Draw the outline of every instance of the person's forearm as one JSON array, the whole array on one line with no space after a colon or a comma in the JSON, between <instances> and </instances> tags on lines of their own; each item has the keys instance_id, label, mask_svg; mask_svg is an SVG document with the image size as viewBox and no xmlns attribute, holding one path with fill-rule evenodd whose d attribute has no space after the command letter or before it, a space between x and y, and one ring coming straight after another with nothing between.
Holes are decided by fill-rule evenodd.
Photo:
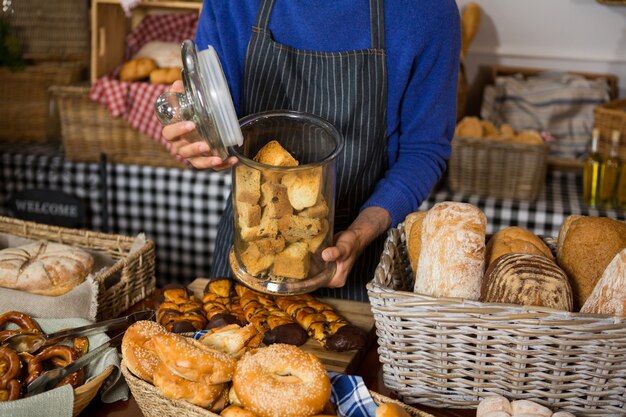
<instances>
[{"instance_id":1,"label":"person's forearm","mask_svg":"<svg viewBox=\"0 0 626 417\"><path fill-rule=\"evenodd\" d=\"M356 234L359 247L359 253L363 251L367 246L390 227L391 221L391 217L388 211L380 207L375 207L373 206L363 209L348 229Z\"/></svg>"}]
</instances>

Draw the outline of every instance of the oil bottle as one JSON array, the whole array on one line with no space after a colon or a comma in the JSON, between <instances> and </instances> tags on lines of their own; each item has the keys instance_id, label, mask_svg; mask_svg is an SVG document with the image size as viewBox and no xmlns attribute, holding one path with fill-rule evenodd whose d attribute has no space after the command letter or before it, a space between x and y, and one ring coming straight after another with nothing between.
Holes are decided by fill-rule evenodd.
<instances>
[{"instance_id":1,"label":"oil bottle","mask_svg":"<svg viewBox=\"0 0 626 417\"><path fill-rule=\"evenodd\" d=\"M592 132L592 137L590 153L589 153L584 162L583 171L583 203L589 207L594 208L598 206L599 202L599 186L601 182L601 168L603 158L599 151L599 145L600 133L599 129L594 128Z\"/></svg>"},{"instance_id":2,"label":"oil bottle","mask_svg":"<svg viewBox=\"0 0 626 417\"><path fill-rule=\"evenodd\" d=\"M616 189L614 203L615 201L615 207L622 210L626 210L626 160L622 160L620 165L618 183Z\"/></svg>"},{"instance_id":3,"label":"oil bottle","mask_svg":"<svg viewBox=\"0 0 626 417\"><path fill-rule=\"evenodd\" d=\"M620 171L619 173L621 162L619 156L620 131L613 130L611 136L611 146L609 156L607 159L602 162L600 178L601 178L599 194L599 205L606 208L614 207L615 203L616 192Z\"/></svg>"}]
</instances>

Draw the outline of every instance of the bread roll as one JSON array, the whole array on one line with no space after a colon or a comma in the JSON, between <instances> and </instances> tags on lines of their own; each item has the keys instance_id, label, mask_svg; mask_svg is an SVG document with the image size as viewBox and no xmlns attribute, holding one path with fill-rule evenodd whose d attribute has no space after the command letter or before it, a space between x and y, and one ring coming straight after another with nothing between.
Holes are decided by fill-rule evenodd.
<instances>
[{"instance_id":1,"label":"bread roll","mask_svg":"<svg viewBox=\"0 0 626 417\"><path fill-rule=\"evenodd\" d=\"M476 417L486 417L488 414L496 412L503 412L509 415L512 413L511 405L508 399L502 396L498 395L494 395L481 400L477 408Z\"/></svg>"},{"instance_id":2,"label":"bread roll","mask_svg":"<svg viewBox=\"0 0 626 417\"><path fill-rule=\"evenodd\" d=\"M515 416L519 414L531 414L544 417L552 417L552 411L545 407L532 401L526 400L517 400L511 402L512 411L512 415Z\"/></svg>"},{"instance_id":3,"label":"bread roll","mask_svg":"<svg viewBox=\"0 0 626 417\"><path fill-rule=\"evenodd\" d=\"M418 262L414 290L418 293L439 297L458 297L476 301L480 296L481 284L485 262L485 237L487 220L483 212L475 206L466 203L448 202L443 202L437 204L430 209L423 220L422 239L422 248Z\"/></svg>"},{"instance_id":4,"label":"bread roll","mask_svg":"<svg viewBox=\"0 0 626 417\"><path fill-rule=\"evenodd\" d=\"M158 68L150 72L149 76L151 84L171 84L178 80L182 80L182 68L175 67L173 68Z\"/></svg>"},{"instance_id":5,"label":"bread roll","mask_svg":"<svg viewBox=\"0 0 626 417\"><path fill-rule=\"evenodd\" d=\"M626 247L626 223L605 217L593 217L580 216L566 219L559 232L557 252L557 261L560 266L569 276L574 296L574 307L577 311L583 306L607 267L617 254Z\"/></svg>"},{"instance_id":6,"label":"bread roll","mask_svg":"<svg viewBox=\"0 0 626 417\"><path fill-rule=\"evenodd\" d=\"M617 254L606 269L590 295L581 309L581 313L606 314L620 316L626 316L626 248Z\"/></svg>"},{"instance_id":7,"label":"bread roll","mask_svg":"<svg viewBox=\"0 0 626 417\"><path fill-rule=\"evenodd\" d=\"M392 403L382 403L376 410L375 417L410 417L410 414L406 411L400 406L396 404Z\"/></svg>"},{"instance_id":8,"label":"bread roll","mask_svg":"<svg viewBox=\"0 0 626 417\"><path fill-rule=\"evenodd\" d=\"M150 78L149 77L151 72L158 68L155 61L149 58L135 58L137 59L132 59L123 64L119 74L120 81L138 81Z\"/></svg>"},{"instance_id":9,"label":"bread roll","mask_svg":"<svg viewBox=\"0 0 626 417\"><path fill-rule=\"evenodd\" d=\"M83 282L92 270L94 263L93 257L85 251L76 247L43 241L12 248L8 248L0 251L0 287L4 287L36 294L52 296L58 296L64 294Z\"/></svg>"},{"instance_id":10,"label":"bread roll","mask_svg":"<svg viewBox=\"0 0 626 417\"><path fill-rule=\"evenodd\" d=\"M549 260L554 260L551 252L548 246L537 236L528 230L517 226L511 226L500 230L490 238L487 244L486 253L487 265L491 265L499 256L509 253L536 254L546 256Z\"/></svg>"},{"instance_id":11,"label":"bread roll","mask_svg":"<svg viewBox=\"0 0 626 417\"><path fill-rule=\"evenodd\" d=\"M553 414L552 413L552 417L575 417L574 415L568 412L564 412L560 411L562 412L557 412Z\"/></svg>"},{"instance_id":12,"label":"bread roll","mask_svg":"<svg viewBox=\"0 0 626 417\"><path fill-rule=\"evenodd\" d=\"M542 255L522 254L507 254L498 258L486 271L481 293L481 301L486 302L506 303L533 306L541 306L568 311L572 311L572 292L566 275L556 264Z\"/></svg>"},{"instance_id":13,"label":"bread roll","mask_svg":"<svg viewBox=\"0 0 626 417\"><path fill-rule=\"evenodd\" d=\"M421 250L422 233L423 221L428 211L417 211L419 212L410 213L405 219L405 231L407 251L412 271L417 271L417 264Z\"/></svg>"}]
</instances>

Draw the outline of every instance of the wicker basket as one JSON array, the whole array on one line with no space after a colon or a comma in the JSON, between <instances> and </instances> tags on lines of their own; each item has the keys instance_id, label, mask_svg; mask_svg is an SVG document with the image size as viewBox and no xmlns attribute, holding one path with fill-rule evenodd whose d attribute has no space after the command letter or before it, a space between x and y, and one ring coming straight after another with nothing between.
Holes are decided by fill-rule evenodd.
<instances>
[{"instance_id":1,"label":"wicker basket","mask_svg":"<svg viewBox=\"0 0 626 417\"><path fill-rule=\"evenodd\" d=\"M548 151L548 144L536 145L508 142L477 138L455 137L452 142L452 153L448 167L448 180L451 191L458 193L505 199L534 200L538 197L545 181Z\"/></svg>"},{"instance_id":2,"label":"wicker basket","mask_svg":"<svg viewBox=\"0 0 626 417\"><path fill-rule=\"evenodd\" d=\"M112 365L111 365L93 379L90 381L74 389L74 396L73 417L75 417L79 415L91 401L95 396L104 382L111 374L114 368Z\"/></svg>"},{"instance_id":3,"label":"wicker basket","mask_svg":"<svg viewBox=\"0 0 626 417\"><path fill-rule=\"evenodd\" d=\"M2 117L0 121L0 140L14 140L38 142L45 142L59 137L59 128L58 115L53 106L49 89L52 85L66 85L79 81L84 66L78 63L69 62L65 63L49 63L27 66L24 70L13 72L6 68L0 68L0 113Z\"/></svg>"},{"instance_id":4,"label":"wicker basket","mask_svg":"<svg viewBox=\"0 0 626 417\"><path fill-rule=\"evenodd\" d=\"M530 399L548 407L587 416L626 415L626 318L586 315L539 308L527 308L515 305L491 304L455 299L434 298L403 290L412 287L412 273L406 251L403 224L390 231L374 279L367 286L376 325L384 383L405 403L426 405L436 407L475 408L482 398L496 393L511 399Z\"/></svg>"},{"instance_id":5,"label":"wicker basket","mask_svg":"<svg viewBox=\"0 0 626 417\"><path fill-rule=\"evenodd\" d=\"M112 118L106 108L92 101L89 97L90 86L60 86L52 89L59 108L61 122L62 140L66 158L71 161L86 162L99 162L101 152L107 154L108 160L114 163L143 165L180 168L188 168L183 164L179 162L149 136L139 132L131 127L126 120L119 118Z\"/></svg>"},{"instance_id":6,"label":"wicker basket","mask_svg":"<svg viewBox=\"0 0 626 417\"><path fill-rule=\"evenodd\" d=\"M89 21L88 10L89 2L85 0L15 0L9 3L9 21L19 40L24 58L37 61L64 61L68 60L81 62L85 68L89 62Z\"/></svg>"},{"instance_id":7,"label":"wicker basket","mask_svg":"<svg viewBox=\"0 0 626 417\"><path fill-rule=\"evenodd\" d=\"M130 253L135 239L125 236L101 233L84 230L57 227L0 216L0 232L33 240L44 240L71 245L75 245L97 251L104 252L116 261L114 265L96 276L99 286L97 320L111 319L119 316L124 311L153 293L156 284L155 273L155 246L153 241L147 240L144 245Z\"/></svg>"},{"instance_id":8,"label":"wicker basket","mask_svg":"<svg viewBox=\"0 0 626 417\"><path fill-rule=\"evenodd\" d=\"M158 390L155 386L133 375L122 360L121 369L132 394L145 417L164 417L168 416L177 417L183 415L186 417L219 417L219 415L185 401L166 399ZM377 405L384 403L394 403L398 405L414 417L435 417L430 414L423 412L396 400L391 399L373 391L369 391Z\"/></svg>"},{"instance_id":9,"label":"wicker basket","mask_svg":"<svg viewBox=\"0 0 626 417\"><path fill-rule=\"evenodd\" d=\"M626 99L618 99L601 106L596 107L594 111L594 127L599 128L601 133L600 150L603 154L608 155L610 148L610 140L613 129L621 132L620 149L620 157L626 161Z\"/></svg>"}]
</instances>

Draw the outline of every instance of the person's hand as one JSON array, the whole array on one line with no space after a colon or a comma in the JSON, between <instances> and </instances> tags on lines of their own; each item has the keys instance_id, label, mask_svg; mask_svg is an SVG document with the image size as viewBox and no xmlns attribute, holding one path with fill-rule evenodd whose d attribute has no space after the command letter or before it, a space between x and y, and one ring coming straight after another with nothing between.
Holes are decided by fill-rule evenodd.
<instances>
[{"instance_id":1,"label":"person's hand","mask_svg":"<svg viewBox=\"0 0 626 417\"><path fill-rule=\"evenodd\" d=\"M336 270L333 277L327 286L330 288L335 288L342 287L346 284L347 278L354 264L363 250L377 237L389 228L391 222L391 218L387 210L379 207L368 207L362 211L349 228L335 236L334 246L326 248L322 252L322 259L327 262L336 262Z\"/></svg>"},{"instance_id":2,"label":"person's hand","mask_svg":"<svg viewBox=\"0 0 626 417\"><path fill-rule=\"evenodd\" d=\"M191 121L182 121L164 127L162 131L162 135L167 141L167 148L170 153L179 160L199 169L203 169L224 170L230 168L238 162L237 158L232 156L224 160L217 156L211 156L209 145L203 140L199 138L195 128L195 124ZM184 92L182 81L175 81L172 85L170 91L173 92Z\"/></svg>"}]
</instances>

